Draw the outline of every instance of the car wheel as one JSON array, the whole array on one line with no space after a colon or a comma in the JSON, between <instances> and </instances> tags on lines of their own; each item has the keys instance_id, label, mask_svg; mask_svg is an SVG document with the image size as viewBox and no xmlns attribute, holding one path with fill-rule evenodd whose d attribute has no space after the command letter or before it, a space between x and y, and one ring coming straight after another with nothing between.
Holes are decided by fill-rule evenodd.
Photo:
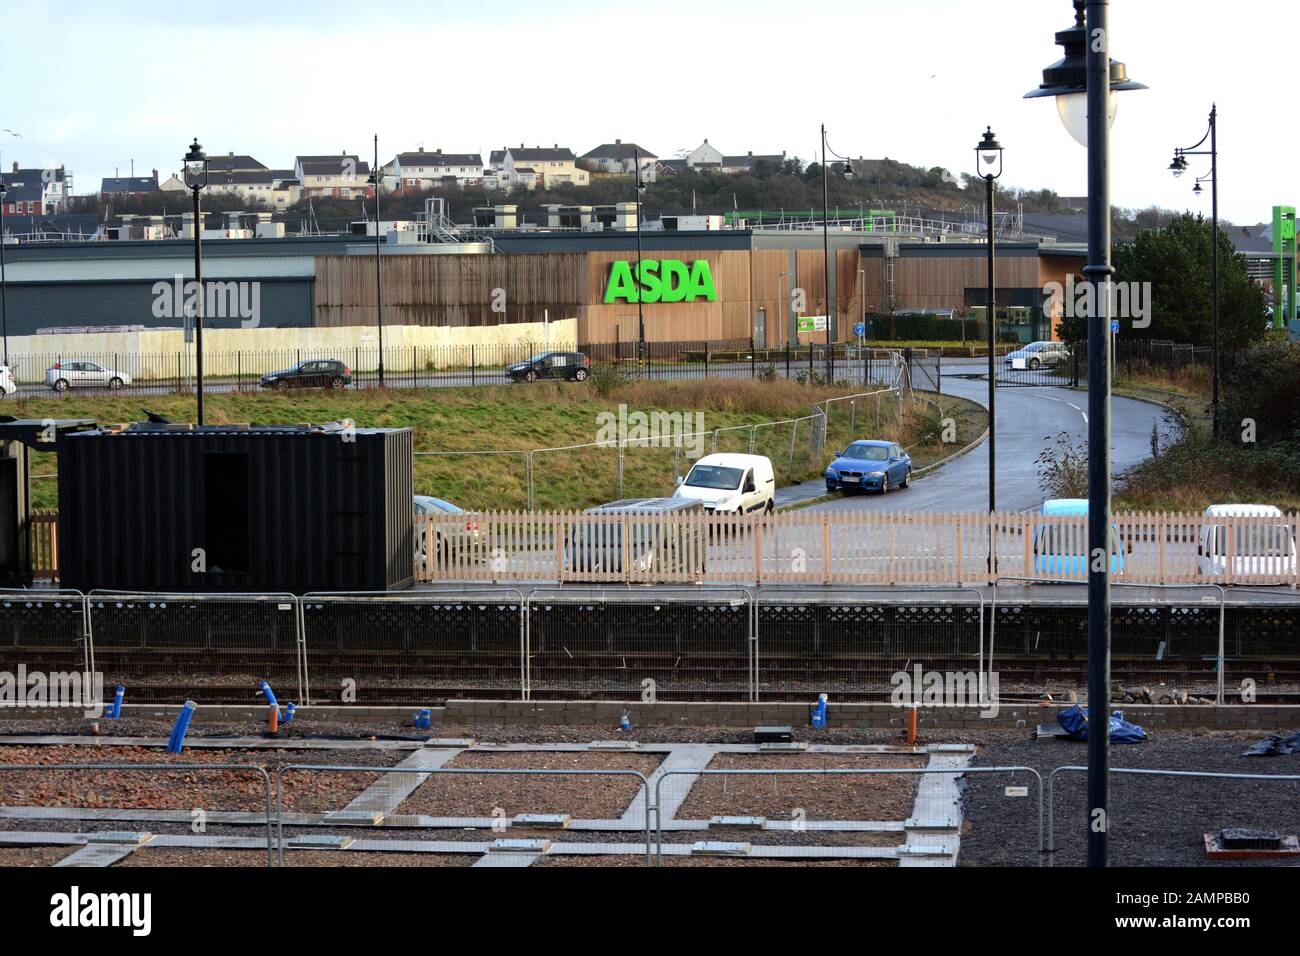
<instances>
[{"instance_id":1,"label":"car wheel","mask_svg":"<svg viewBox=\"0 0 1300 956\"><path fill-rule=\"evenodd\" d=\"M274 387L281 392L287 392L291 386L287 380L276 380Z\"/></svg>"},{"instance_id":2,"label":"car wheel","mask_svg":"<svg viewBox=\"0 0 1300 956\"><path fill-rule=\"evenodd\" d=\"M775 509L774 500L769 500L766 505L764 511L764 515L770 516L773 514Z\"/></svg>"},{"instance_id":3,"label":"car wheel","mask_svg":"<svg viewBox=\"0 0 1300 956\"><path fill-rule=\"evenodd\" d=\"M331 380L331 387L334 389L341 389L345 387L346 383L342 377L336 376Z\"/></svg>"},{"instance_id":4,"label":"car wheel","mask_svg":"<svg viewBox=\"0 0 1300 956\"><path fill-rule=\"evenodd\" d=\"M538 379L537 371L531 369L526 372L524 377L527 382L532 383L536 382Z\"/></svg>"},{"instance_id":5,"label":"car wheel","mask_svg":"<svg viewBox=\"0 0 1300 956\"><path fill-rule=\"evenodd\" d=\"M589 374L585 368L579 368L574 375L574 380L580 382L587 380Z\"/></svg>"},{"instance_id":6,"label":"car wheel","mask_svg":"<svg viewBox=\"0 0 1300 956\"><path fill-rule=\"evenodd\" d=\"M54 384L54 389L60 392L67 391L69 387L69 382L65 379L59 378Z\"/></svg>"},{"instance_id":7,"label":"car wheel","mask_svg":"<svg viewBox=\"0 0 1300 956\"><path fill-rule=\"evenodd\" d=\"M116 376L111 378L108 384L110 389L114 390L118 390L122 388L124 384L121 378Z\"/></svg>"},{"instance_id":8,"label":"car wheel","mask_svg":"<svg viewBox=\"0 0 1300 956\"><path fill-rule=\"evenodd\" d=\"M911 474L911 469L909 468L905 474L904 478L900 483L900 488L904 489L908 488L910 484Z\"/></svg>"},{"instance_id":9,"label":"car wheel","mask_svg":"<svg viewBox=\"0 0 1300 956\"><path fill-rule=\"evenodd\" d=\"M882 478L881 489L881 494L884 495L888 493L889 489L889 478L887 472Z\"/></svg>"},{"instance_id":10,"label":"car wheel","mask_svg":"<svg viewBox=\"0 0 1300 956\"><path fill-rule=\"evenodd\" d=\"M1040 368L1042 362L1037 358L1031 358L1028 364L1028 368L1032 370L1036 370Z\"/></svg>"}]
</instances>

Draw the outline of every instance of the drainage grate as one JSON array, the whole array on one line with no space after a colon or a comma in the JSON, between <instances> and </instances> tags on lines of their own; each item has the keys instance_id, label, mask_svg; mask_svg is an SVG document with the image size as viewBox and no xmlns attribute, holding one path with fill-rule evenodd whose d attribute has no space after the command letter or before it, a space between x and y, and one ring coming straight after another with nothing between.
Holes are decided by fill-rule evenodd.
<instances>
[{"instance_id":1,"label":"drainage grate","mask_svg":"<svg viewBox=\"0 0 1300 956\"><path fill-rule=\"evenodd\" d=\"M552 846L552 841L545 839L520 839L505 838L494 840L488 847L488 852L527 853L547 853Z\"/></svg>"},{"instance_id":2,"label":"drainage grate","mask_svg":"<svg viewBox=\"0 0 1300 956\"><path fill-rule=\"evenodd\" d=\"M752 848L751 844L739 842L700 841L694 843L691 848L691 855L712 856L741 857L750 855Z\"/></svg>"},{"instance_id":3,"label":"drainage grate","mask_svg":"<svg viewBox=\"0 0 1300 956\"><path fill-rule=\"evenodd\" d=\"M516 814L512 819L511 826L524 827L549 828L563 829L568 827L572 821L571 814L525 814Z\"/></svg>"},{"instance_id":4,"label":"drainage grate","mask_svg":"<svg viewBox=\"0 0 1300 956\"><path fill-rule=\"evenodd\" d=\"M87 839L88 844L144 845L154 838L154 834L147 832L117 831L105 831L89 835Z\"/></svg>"},{"instance_id":5,"label":"drainage grate","mask_svg":"<svg viewBox=\"0 0 1300 956\"><path fill-rule=\"evenodd\" d=\"M763 816L724 815L720 816L713 816L709 822L710 829L717 828L752 829L761 830L766 826L767 818Z\"/></svg>"},{"instance_id":6,"label":"drainage grate","mask_svg":"<svg viewBox=\"0 0 1300 956\"><path fill-rule=\"evenodd\" d=\"M1248 828L1226 828L1220 831L1219 840L1219 845L1226 849L1253 849L1276 850L1282 848L1282 835L1276 831Z\"/></svg>"},{"instance_id":7,"label":"drainage grate","mask_svg":"<svg viewBox=\"0 0 1300 956\"><path fill-rule=\"evenodd\" d=\"M354 837L342 835L322 834L324 835L303 835L292 838L286 845L291 849L344 849L354 843Z\"/></svg>"}]
</instances>

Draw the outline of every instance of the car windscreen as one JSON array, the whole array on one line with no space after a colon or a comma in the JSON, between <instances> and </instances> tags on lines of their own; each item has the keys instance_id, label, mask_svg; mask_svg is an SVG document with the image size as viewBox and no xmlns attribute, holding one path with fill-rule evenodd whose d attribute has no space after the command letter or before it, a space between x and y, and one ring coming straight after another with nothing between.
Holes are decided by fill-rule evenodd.
<instances>
[{"instance_id":1,"label":"car windscreen","mask_svg":"<svg viewBox=\"0 0 1300 956\"><path fill-rule=\"evenodd\" d=\"M864 445L851 445L844 452L844 458L874 461L886 461L889 457L889 447Z\"/></svg>"},{"instance_id":2,"label":"car windscreen","mask_svg":"<svg viewBox=\"0 0 1300 956\"><path fill-rule=\"evenodd\" d=\"M724 490L734 490L739 487L744 473L741 469L709 465L696 465L691 470L684 484L694 487Z\"/></svg>"},{"instance_id":3,"label":"car windscreen","mask_svg":"<svg viewBox=\"0 0 1300 956\"><path fill-rule=\"evenodd\" d=\"M554 353L540 353L532 356L525 360L528 363L535 363L544 361L550 357Z\"/></svg>"},{"instance_id":4,"label":"car windscreen","mask_svg":"<svg viewBox=\"0 0 1300 956\"><path fill-rule=\"evenodd\" d=\"M1290 528L1284 525L1263 525L1261 526L1239 526L1235 528L1234 557L1280 558L1291 556L1292 540ZM1214 538L1215 542L1214 553L1219 556L1227 556L1229 539L1224 526L1216 526Z\"/></svg>"}]
</instances>

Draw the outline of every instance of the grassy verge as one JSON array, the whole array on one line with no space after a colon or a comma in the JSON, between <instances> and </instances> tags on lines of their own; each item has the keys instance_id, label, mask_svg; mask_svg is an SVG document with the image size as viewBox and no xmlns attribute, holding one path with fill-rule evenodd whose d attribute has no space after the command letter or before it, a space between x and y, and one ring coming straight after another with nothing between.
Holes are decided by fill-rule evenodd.
<instances>
[{"instance_id":1,"label":"grassy verge","mask_svg":"<svg viewBox=\"0 0 1300 956\"><path fill-rule=\"evenodd\" d=\"M474 510L521 509L528 507L526 456L519 454L470 455L457 453L562 448L533 454L534 508L582 508L613 499L619 494L618 447L562 449L616 437L620 405L629 430L639 423L634 413L675 415L673 432L717 429L716 450L748 452L752 425L755 452L773 458L779 484L821 476L826 459L812 454L812 404L855 393L855 388L798 384L792 381L704 380L624 382L413 390L236 394L213 394L204 400L209 424L321 422L351 418L358 427L413 427L417 452L451 453L416 456L415 491L442 497ZM942 443L944 417L955 420L957 441L963 445L985 428L981 407L944 397L939 408L920 402L899 415L896 402L881 401L878 423L874 399L831 403L825 455L855 438L878 437L909 445L919 466L948 454L954 446ZM191 420L195 409L192 396L75 396L17 401L13 414L20 418L90 417L106 423L141 420L144 406L174 421ZM692 458L714 449L711 433L696 440L688 436L680 448L630 445L624 450L622 496L669 495ZM33 478L33 501L38 508L57 507L57 478ZM34 454L32 475L52 475L58 467L53 454Z\"/></svg>"},{"instance_id":2,"label":"grassy verge","mask_svg":"<svg viewBox=\"0 0 1300 956\"><path fill-rule=\"evenodd\" d=\"M1158 402L1170 408L1177 423L1178 439L1129 473L1119 484L1114 497L1113 509L1129 511L1185 511L1200 512L1213 503L1273 504L1285 511L1300 511L1300 492L1288 486L1276 461L1268 454L1228 440L1214 441L1210 412L1210 371L1206 366L1190 365L1172 372L1165 370L1139 370L1115 379L1113 394Z\"/></svg>"}]
</instances>

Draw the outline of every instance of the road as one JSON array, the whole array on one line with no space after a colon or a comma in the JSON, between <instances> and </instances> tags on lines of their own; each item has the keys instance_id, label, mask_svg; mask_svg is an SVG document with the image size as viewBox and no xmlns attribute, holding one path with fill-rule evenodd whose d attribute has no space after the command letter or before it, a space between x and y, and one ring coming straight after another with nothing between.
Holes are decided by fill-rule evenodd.
<instances>
[{"instance_id":1,"label":"road","mask_svg":"<svg viewBox=\"0 0 1300 956\"><path fill-rule=\"evenodd\" d=\"M1037 507L1045 498L1038 484L1036 457L1064 431L1076 443L1087 442L1087 392L1049 387L1002 387L997 391L997 510L1020 511ZM988 511L988 442L915 481L908 489L891 491L886 497L878 494L850 495L808 507L819 510ZM1112 400L1112 472L1118 476L1149 457L1152 426L1157 423L1165 435L1163 408L1149 403L1114 396ZM988 378L977 377L980 360L944 364L942 393L968 399L987 407ZM824 493L823 483L782 490L778 505Z\"/></svg>"}]
</instances>

